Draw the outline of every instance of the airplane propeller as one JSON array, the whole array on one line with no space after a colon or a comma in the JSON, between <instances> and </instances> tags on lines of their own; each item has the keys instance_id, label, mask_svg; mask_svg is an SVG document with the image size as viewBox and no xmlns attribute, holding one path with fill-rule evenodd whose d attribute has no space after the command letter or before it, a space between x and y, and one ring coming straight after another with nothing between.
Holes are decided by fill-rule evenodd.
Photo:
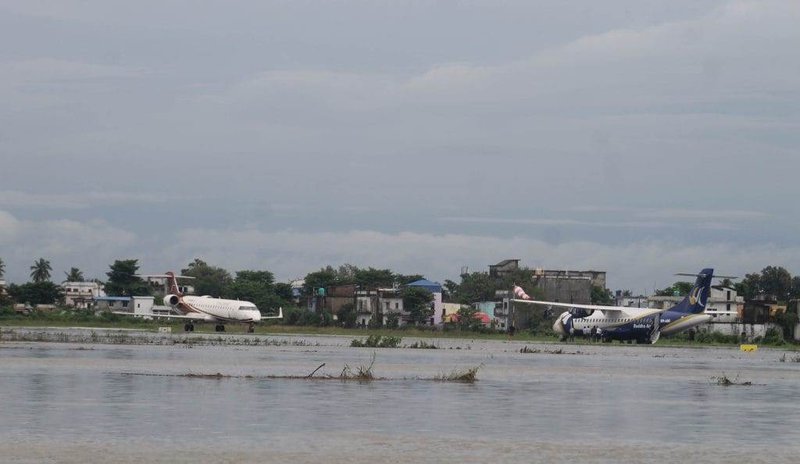
<instances>
[{"instance_id":1,"label":"airplane propeller","mask_svg":"<svg viewBox=\"0 0 800 464\"><path fill-rule=\"evenodd\" d=\"M705 277L706 274L698 273L676 273L675 276L699 277ZM735 276L713 275L712 278L719 279L737 279L740 277Z\"/></svg>"}]
</instances>

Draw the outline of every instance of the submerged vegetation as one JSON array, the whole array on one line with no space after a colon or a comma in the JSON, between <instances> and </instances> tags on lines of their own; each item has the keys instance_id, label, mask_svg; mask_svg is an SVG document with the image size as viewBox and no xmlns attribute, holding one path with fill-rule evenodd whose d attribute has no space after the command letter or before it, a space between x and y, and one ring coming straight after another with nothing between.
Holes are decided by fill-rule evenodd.
<instances>
[{"instance_id":1,"label":"submerged vegetation","mask_svg":"<svg viewBox=\"0 0 800 464\"><path fill-rule=\"evenodd\" d=\"M728 377L724 373L719 376L713 377L710 379L718 385L725 386L751 386L753 382L749 381L740 381L738 375L732 379Z\"/></svg>"},{"instance_id":2,"label":"submerged vegetation","mask_svg":"<svg viewBox=\"0 0 800 464\"><path fill-rule=\"evenodd\" d=\"M462 369L457 369L452 371L448 374L444 374L434 377L434 380L444 382L474 383L477 379L477 373L480 368L484 366L481 364L472 368Z\"/></svg>"},{"instance_id":3,"label":"submerged vegetation","mask_svg":"<svg viewBox=\"0 0 800 464\"><path fill-rule=\"evenodd\" d=\"M353 347L388 348L395 348L399 346L402 341L401 337L374 335L369 335L366 340L354 339L352 340L350 346Z\"/></svg>"},{"instance_id":4,"label":"submerged vegetation","mask_svg":"<svg viewBox=\"0 0 800 464\"><path fill-rule=\"evenodd\" d=\"M231 375L218 372L210 374L196 373L174 374L163 374L124 372L120 375L135 376L176 377L196 379L211 379L215 380L228 379L275 380L332 380L366 382L399 380L406 381L410 380L406 378L400 379L393 379L376 377L373 371L376 359L376 354L374 351L368 365L362 365L352 368L346 363L338 375L315 375L321 368L325 367L326 363L321 364L307 375L302 376L296 375L268 375L264 376L244 375ZM422 381L452 382L461 383L474 383L477 379L477 372L484 364L475 367L464 369L454 369L450 374L443 374L430 378L416 378L411 380Z\"/></svg>"}]
</instances>

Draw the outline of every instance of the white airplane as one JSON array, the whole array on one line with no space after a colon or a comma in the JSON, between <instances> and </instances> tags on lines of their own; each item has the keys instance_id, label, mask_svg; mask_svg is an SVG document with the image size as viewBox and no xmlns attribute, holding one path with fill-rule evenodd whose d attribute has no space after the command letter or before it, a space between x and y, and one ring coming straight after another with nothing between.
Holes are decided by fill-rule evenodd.
<instances>
[{"instance_id":1,"label":"white airplane","mask_svg":"<svg viewBox=\"0 0 800 464\"><path fill-rule=\"evenodd\" d=\"M263 316L255 304L248 301L215 298L208 296L199 296L185 295L181 292L177 283L177 277L188 278L192 277L175 276L173 272L167 272L163 275L152 275L147 277L154 277L167 278L169 283L169 294L165 295L164 302L180 314L158 315L151 316L187 320L183 329L188 332L194 331L194 322L216 322L215 331L220 332L225 332L225 323L241 323L248 324L248 332L253 332L255 324L260 321L270 319L280 319L284 316L280 307L277 316ZM118 313L129 315L129 313Z\"/></svg>"},{"instance_id":2,"label":"white airplane","mask_svg":"<svg viewBox=\"0 0 800 464\"><path fill-rule=\"evenodd\" d=\"M710 321L713 317L705 312L714 269L703 269L699 274L677 274L696 276L696 281L688 296L674 307L666 309L641 308L563 303L530 300L521 288L516 287L515 292L519 298L512 301L547 306L570 308L558 317L553 326L553 330L560 335L562 340L573 334L584 334L595 328L603 341L619 340L624 341L635 341L639 343L655 343L662 334L668 335L682 331ZM727 276L718 276L718 278L736 278Z\"/></svg>"}]
</instances>

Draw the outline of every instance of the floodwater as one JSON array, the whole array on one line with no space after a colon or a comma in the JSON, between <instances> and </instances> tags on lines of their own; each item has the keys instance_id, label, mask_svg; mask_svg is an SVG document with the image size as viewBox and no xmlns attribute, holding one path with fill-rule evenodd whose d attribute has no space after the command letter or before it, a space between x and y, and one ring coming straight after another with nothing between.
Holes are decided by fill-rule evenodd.
<instances>
[{"instance_id":1,"label":"floodwater","mask_svg":"<svg viewBox=\"0 0 800 464\"><path fill-rule=\"evenodd\" d=\"M543 462L796 462L800 461L800 362L793 362L800 353L763 349L750 354L731 349L645 346L530 344L513 341L434 340L437 350L349 348L351 337L297 336L260 336L261 346L225 346L191 345L157 346L8 342L0 343L0 462L289 462L294 463ZM375 352L373 374L382 379L367 383L313 378L339 375L346 364L352 369L369 365ZM434 377L481 365L474 384L433 381ZM721 386L712 377L723 376L753 385ZM305 376L324 363L311 380L270 378L274 376ZM218 373L231 377L207 378L185 375ZM524 345L538 353L520 353Z\"/></svg>"}]
</instances>

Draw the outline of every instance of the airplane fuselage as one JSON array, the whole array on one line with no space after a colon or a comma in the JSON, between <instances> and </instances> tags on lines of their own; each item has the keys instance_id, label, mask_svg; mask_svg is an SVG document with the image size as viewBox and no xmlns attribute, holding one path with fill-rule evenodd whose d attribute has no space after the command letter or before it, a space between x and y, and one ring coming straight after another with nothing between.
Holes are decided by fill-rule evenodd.
<instances>
[{"instance_id":1,"label":"airplane fuselage","mask_svg":"<svg viewBox=\"0 0 800 464\"><path fill-rule=\"evenodd\" d=\"M261 321L261 314L258 308L253 303L246 301L224 299L205 296L183 296L172 300L176 302L173 306L186 316L197 316L197 320L203 320L211 322L224 322L253 323ZM175 295L169 295L164 299L167 300Z\"/></svg>"},{"instance_id":2,"label":"airplane fuselage","mask_svg":"<svg viewBox=\"0 0 800 464\"><path fill-rule=\"evenodd\" d=\"M659 310L632 308L628 310L617 311L607 316L601 311L595 311L584 317L576 317L573 313L568 311L561 314L554 324L553 329L563 337L571 335L589 335L593 329L605 340L634 340L642 342L655 342L659 335L658 327L661 320L657 320Z\"/></svg>"},{"instance_id":3,"label":"airplane fuselage","mask_svg":"<svg viewBox=\"0 0 800 464\"><path fill-rule=\"evenodd\" d=\"M571 327L573 335L589 335L594 327L600 335L604 340L617 340L624 341L631 340L654 343L658 338L660 334L668 335L682 331L707 322L712 318L707 314L691 314L674 311L667 311L659 314L659 310L643 308L632 308L607 315L600 311L595 311L584 317L577 317L570 311L562 313L553 326L554 331L564 336L571 335L567 332Z\"/></svg>"}]
</instances>

